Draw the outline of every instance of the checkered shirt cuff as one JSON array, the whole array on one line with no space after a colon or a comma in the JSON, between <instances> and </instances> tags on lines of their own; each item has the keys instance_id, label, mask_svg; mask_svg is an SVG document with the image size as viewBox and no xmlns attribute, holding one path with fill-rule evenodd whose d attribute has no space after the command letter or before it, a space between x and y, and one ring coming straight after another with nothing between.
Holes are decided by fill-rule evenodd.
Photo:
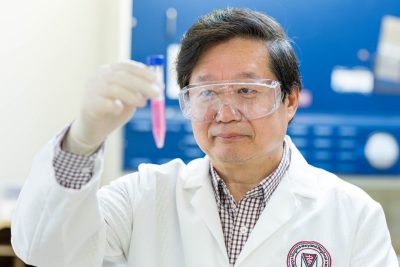
<instances>
[{"instance_id":1,"label":"checkered shirt cuff","mask_svg":"<svg viewBox=\"0 0 400 267\"><path fill-rule=\"evenodd\" d=\"M79 155L75 154L62 150L61 145L69 129L69 126L61 133L56 143L55 152L53 160L53 166L55 173L55 177L58 183L62 186L66 188L73 189L79 189L90 181L93 175L94 168L96 159L98 155L103 149L104 143L102 145L94 154L86 156L87 155Z\"/></svg>"}]
</instances>

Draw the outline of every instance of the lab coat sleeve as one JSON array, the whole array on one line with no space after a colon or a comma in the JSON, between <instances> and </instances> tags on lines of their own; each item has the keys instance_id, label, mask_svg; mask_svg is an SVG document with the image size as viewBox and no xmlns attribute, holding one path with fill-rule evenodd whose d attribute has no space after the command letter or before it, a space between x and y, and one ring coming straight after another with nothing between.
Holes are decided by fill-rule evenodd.
<instances>
[{"instance_id":1,"label":"lab coat sleeve","mask_svg":"<svg viewBox=\"0 0 400 267\"><path fill-rule=\"evenodd\" d=\"M355 243L353 247L352 258L350 266L355 267L361 267L365 266L372 267L399 267L396 255L391 243L390 235L388 230L384 213L382 208L377 202L373 202L363 210L363 215L360 219L355 238Z\"/></svg>"},{"instance_id":2,"label":"lab coat sleeve","mask_svg":"<svg viewBox=\"0 0 400 267\"><path fill-rule=\"evenodd\" d=\"M121 263L125 261L125 255L130 234L128 230L130 227L131 215L129 207L131 203L125 195L124 184L120 182L103 190L98 192L102 162L102 154L95 159L93 177L88 183L78 190L65 188L57 183L52 163L54 155L54 148L58 140L54 138L36 156L29 176L21 192L12 221L12 245L17 255L25 262L37 266L46 267L63 266L67 267L92 266L101 266L104 258L111 261ZM114 227L119 227L120 231L115 231ZM125 235L122 241L120 240L121 234Z\"/></svg>"}]
</instances>

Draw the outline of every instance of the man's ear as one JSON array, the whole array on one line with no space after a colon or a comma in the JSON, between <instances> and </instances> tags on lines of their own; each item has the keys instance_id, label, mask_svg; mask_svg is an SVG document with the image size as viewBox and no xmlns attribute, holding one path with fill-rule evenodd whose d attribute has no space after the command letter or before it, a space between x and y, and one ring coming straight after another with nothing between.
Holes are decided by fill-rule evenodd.
<instances>
[{"instance_id":1,"label":"man's ear","mask_svg":"<svg viewBox=\"0 0 400 267\"><path fill-rule=\"evenodd\" d=\"M286 96L285 104L287 105L287 121L290 122L293 118L297 110L299 102L299 98L300 90L298 86L296 85L294 86L292 86L292 90L291 93Z\"/></svg>"}]
</instances>

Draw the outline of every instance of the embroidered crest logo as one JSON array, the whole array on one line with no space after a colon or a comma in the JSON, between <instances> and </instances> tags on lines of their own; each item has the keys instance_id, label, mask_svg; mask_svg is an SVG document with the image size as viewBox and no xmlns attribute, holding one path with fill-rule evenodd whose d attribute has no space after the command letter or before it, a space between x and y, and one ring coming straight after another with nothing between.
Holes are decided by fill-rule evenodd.
<instances>
[{"instance_id":1,"label":"embroidered crest logo","mask_svg":"<svg viewBox=\"0 0 400 267\"><path fill-rule=\"evenodd\" d=\"M287 267L331 267L332 262L331 257L329 253L324 246L317 242L313 241L302 241L295 244L290 250L287 257Z\"/></svg>"},{"instance_id":2,"label":"embroidered crest logo","mask_svg":"<svg viewBox=\"0 0 400 267\"><path fill-rule=\"evenodd\" d=\"M302 261L301 262L301 267L317 267L318 262L317 259L318 259L317 254L302 253L301 256Z\"/></svg>"}]
</instances>

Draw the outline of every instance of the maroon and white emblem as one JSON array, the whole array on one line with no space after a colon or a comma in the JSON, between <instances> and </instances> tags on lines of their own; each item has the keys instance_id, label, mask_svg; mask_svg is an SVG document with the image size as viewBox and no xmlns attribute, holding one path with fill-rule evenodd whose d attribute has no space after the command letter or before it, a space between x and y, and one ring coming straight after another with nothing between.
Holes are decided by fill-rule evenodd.
<instances>
[{"instance_id":1,"label":"maroon and white emblem","mask_svg":"<svg viewBox=\"0 0 400 267\"><path fill-rule=\"evenodd\" d=\"M329 253L324 246L317 242L313 241L302 241L295 244L290 250L287 257L287 267L331 267L332 262L331 257Z\"/></svg>"}]
</instances>

